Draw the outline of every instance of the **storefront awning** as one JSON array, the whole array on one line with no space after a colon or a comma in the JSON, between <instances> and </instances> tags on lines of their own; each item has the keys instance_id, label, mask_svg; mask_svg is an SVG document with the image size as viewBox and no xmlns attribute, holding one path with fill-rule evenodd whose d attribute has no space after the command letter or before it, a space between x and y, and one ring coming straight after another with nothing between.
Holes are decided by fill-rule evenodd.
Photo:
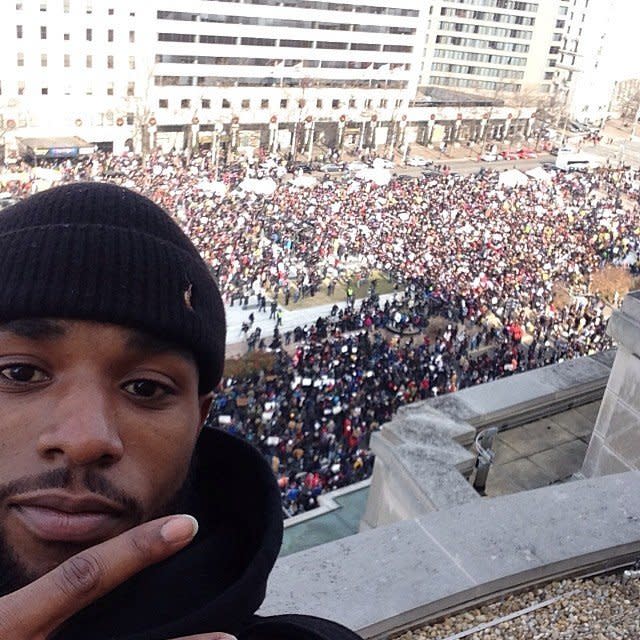
<instances>
[{"instance_id":1,"label":"storefront awning","mask_svg":"<svg viewBox=\"0 0 640 640\"><path fill-rule=\"evenodd\" d=\"M71 136L69 137L18 138L17 139L22 156L23 155L44 159L67 158L72 158L85 155L89 155L94 152L96 146L77 136Z\"/></svg>"}]
</instances>

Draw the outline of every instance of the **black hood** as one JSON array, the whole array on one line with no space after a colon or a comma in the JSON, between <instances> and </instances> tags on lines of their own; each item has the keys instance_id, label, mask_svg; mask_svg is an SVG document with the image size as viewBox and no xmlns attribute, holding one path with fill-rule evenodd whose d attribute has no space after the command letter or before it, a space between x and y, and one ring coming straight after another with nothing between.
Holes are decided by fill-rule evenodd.
<instances>
[{"instance_id":1,"label":"black hood","mask_svg":"<svg viewBox=\"0 0 640 640\"><path fill-rule=\"evenodd\" d=\"M149 568L72 618L55 636L56 640L163 640L190 634L223 631L241 635L264 599L268 575L277 557L281 545L283 526L279 491L272 471L259 452L246 442L219 430L205 428L199 438L187 494L187 508L199 521L199 532L191 544L171 558Z\"/></svg>"}]
</instances>

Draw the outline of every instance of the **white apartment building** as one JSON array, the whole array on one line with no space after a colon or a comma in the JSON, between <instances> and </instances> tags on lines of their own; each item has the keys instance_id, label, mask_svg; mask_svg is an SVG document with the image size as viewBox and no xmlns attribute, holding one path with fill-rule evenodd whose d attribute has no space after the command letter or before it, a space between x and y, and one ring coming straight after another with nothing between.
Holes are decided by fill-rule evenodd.
<instances>
[{"instance_id":1,"label":"white apartment building","mask_svg":"<svg viewBox=\"0 0 640 640\"><path fill-rule=\"evenodd\" d=\"M499 97L518 92L532 93L548 93L551 89L556 64L560 55L560 47L566 27L569 0L546 0L528 1L506 0L430 0L428 4L427 35L421 77L422 85L442 86Z\"/></svg>"},{"instance_id":2,"label":"white apartment building","mask_svg":"<svg viewBox=\"0 0 640 640\"><path fill-rule=\"evenodd\" d=\"M125 3L121 0L8 0L3 5L0 32L5 62L0 70L0 114L4 138L73 135L118 151L133 146L140 148L143 139L168 149L215 139L233 147L281 149L293 145L309 147L315 141L330 146L344 142L374 145L396 135L399 125L406 122L409 101L416 95L426 23L423 6L414 0L187 0L155 0Z\"/></svg>"},{"instance_id":3,"label":"white apartment building","mask_svg":"<svg viewBox=\"0 0 640 640\"><path fill-rule=\"evenodd\" d=\"M638 6L633 7L629 0L570 0L568 29L563 39L557 75L555 81L558 96L565 106L571 120L599 126L609 117L617 82L640 77L640 67L634 48L634 39L637 35ZM635 74L632 67L628 61L635 61Z\"/></svg>"}]
</instances>

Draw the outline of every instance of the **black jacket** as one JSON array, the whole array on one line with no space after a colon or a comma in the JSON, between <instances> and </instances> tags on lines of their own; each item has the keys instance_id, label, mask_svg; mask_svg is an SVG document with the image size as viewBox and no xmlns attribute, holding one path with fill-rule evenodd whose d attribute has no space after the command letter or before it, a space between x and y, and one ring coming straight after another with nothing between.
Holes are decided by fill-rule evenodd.
<instances>
[{"instance_id":1,"label":"black jacket","mask_svg":"<svg viewBox=\"0 0 640 640\"><path fill-rule=\"evenodd\" d=\"M265 618L254 615L264 599L267 580L280 548L283 528L279 493L272 471L258 451L243 441L216 429L204 429L197 446L188 509L200 522L199 532L191 544L173 557L147 569L69 620L55 636L55 640L165 640L192 634L222 631L236 635L241 640L357 640L358 636L340 625L314 617L287 615Z\"/></svg>"}]
</instances>

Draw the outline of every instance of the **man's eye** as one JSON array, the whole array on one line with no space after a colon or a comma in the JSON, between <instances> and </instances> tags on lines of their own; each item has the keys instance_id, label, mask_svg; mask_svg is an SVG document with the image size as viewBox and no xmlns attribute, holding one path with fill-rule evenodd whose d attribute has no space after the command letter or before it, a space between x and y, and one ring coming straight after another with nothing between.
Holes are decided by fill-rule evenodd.
<instances>
[{"instance_id":1,"label":"man's eye","mask_svg":"<svg viewBox=\"0 0 640 640\"><path fill-rule=\"evenodd\" d=\"M137 397L147 399L159 399L171 394L171 389L167 386L151 380L142 379L127 383L123 388L126 392Z\"/></svg>"},{"instance_id":2,"label":"man's eye","mask_svg":"<svg viewBox=\"0 0 640 640\"><path fill-rule=\"evenodd\" d=\"M0 368L0 377L14 383L38 383L48 380L48 376L40 369L34 366L25 364L14 364Z\"/></svg>"}]
</instances>

